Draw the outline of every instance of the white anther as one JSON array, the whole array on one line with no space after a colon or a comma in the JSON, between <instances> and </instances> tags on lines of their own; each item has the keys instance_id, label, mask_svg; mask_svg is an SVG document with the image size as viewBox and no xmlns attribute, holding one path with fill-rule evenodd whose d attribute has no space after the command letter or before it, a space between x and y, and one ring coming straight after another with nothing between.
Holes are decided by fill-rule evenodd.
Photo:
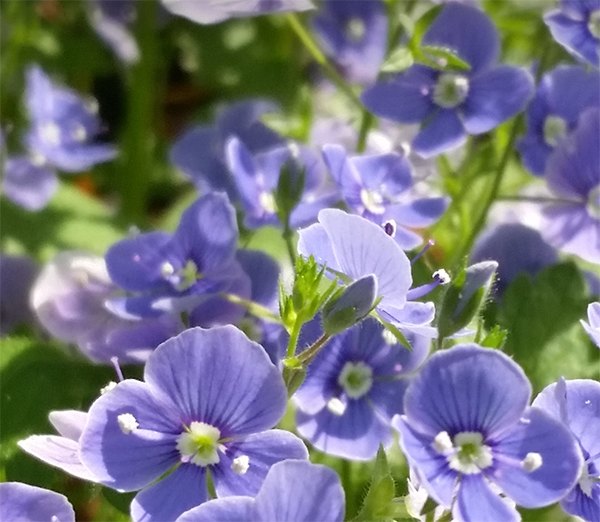
<instances>
[{"instance_id":1,"label":"white anther","mask_svg":"<svg viewBox=\"0 0 600 522\"><path fill-rule=\"evenodd\" d=\"M172 276L175 272L175 270L173 266L169 261L165 262L161 265L161 275L165 278Z\"/></svg>"},{"instance_id":2,"label":"white anther","mask_svg":"<svg viewBox=\"0 0 600 522\"><path fill-rule=\"evenodd\" d=\"M82 142L86 140L88 135L86 130L84 126L82 125L77 125L74 129L72 133L75 140Z\"/></svg>"},{"instance_id":3,"label":"white anther","mask_svg":"<svg viewBox=\"0 0 600 522\"><path fill-rule=\"evenodd\" d=\"M103 395L109 392L114 389L117 385L117 383L113 381L110 381L105 387L101 388L100 393L102 395Z\"/></svg>"},{"instance_id":4,"label":"white anther","mask_svg":"<svg viewBox=\"0 0 600 522\"><path fill-rule=\"evenodd\" d=\"M531 472L535 471L541 467L543 463L542 457L539 453L535 452L529 452L521 462L521 467L527 472Z\"/></svg>"},{"instance_id":5,"label":"white anther","mask_svg":"<svg viewBox=\"0 0 600 522\"><path fill-rule=\"evenodd\" d=\"M346 407L342 401L337 398L331 398L327 403L327 407L330 412L337 416L343 415L346 409Z\"/></svg>"},{"instance_id":6,"label":"white anther","mask_svg":"<svg viewBox=\"0 0 600 522\"><path fill-rule=\"evenodd\" d=\"M248 471L249 467L249 457L246 455L242 455L232 460L231 468L233 472L239 475L243 475Z\"/></svg>"},{"instance_id":7,"label":"white anther","mask_svg":"<svg viewBox=\"0 0 600 522\"><path fill-rule=\"evenodd\" d=\"M382 337L385 342L389 345L394 345L398 343L398 339L396 337L390 330L386 329L382 332Z\"/></svg>"},{"instance_id":8,"label":"white anther","mask_svg":"<svg viewBox=\"0 0 600 522\"><path fill-rule=\"evenodd\" d=\"M440 269L433 273L432 278L438 280L441 285L445 285L451 282L451 278L447 271L443 269Z\"/></svg>"},{"instance_id":9,"label":"white anther","mask_svg":"<svg viewBox=\"0 0 600 522\"><path fill-rule=\"evenodd\" d=\"M41 131L41 136L43 140L54 145L60 144L60 128L56 124L52 122L48 122L42 126Z\"/></svg>"},{"instance_id":10,"label":"white anther","mask_svg":"<svg viewBox=\"0 0 600 522\"><path fill-rule=\"evenodd\" d=\"M127 435L131 433L136 430L140 426L136 419L133 415L128 413L118 415L117 420L119 426L123 433Z\"/></svg>"},{"instance_id":11,"label":"white anther","mask_svg":"<svg viewBox=\"0 0 600 522\"><path fill-rule=\"evenodd\" d=\"M436 436L433 441L432 445L435 450L436 451L441 454L445 454L453 449L453 444L451 439L447 431L440 431Z\"/></svg>"}]
</instances>

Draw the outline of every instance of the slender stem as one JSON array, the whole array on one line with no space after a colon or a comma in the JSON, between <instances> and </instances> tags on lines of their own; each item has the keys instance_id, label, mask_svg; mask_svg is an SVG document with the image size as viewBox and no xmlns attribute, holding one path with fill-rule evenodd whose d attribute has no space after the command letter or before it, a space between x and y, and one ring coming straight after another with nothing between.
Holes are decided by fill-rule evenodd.
<instances>
[{"instance_id":1,"label":"slender stem","mask_svg":"<svg viewBox=\"0 0 600 522\"><path fill-rule=\"evenodd\" d=\"M348 97L361 110L363 106L359 98L349 85L329 62L316 43L312 38L298 17L296 13L287 13L286 18L291 27L305 47L313 57L321 66L328 77L341 91L345 93Z\"/></svg>"},{"instance_id":2,"label":"slender stem","mask_svg":"<svg viewBox=\"0 0 600 522\"><path fill-rule=\"evenodd\" d=\"M125 130L122 143L122 170L123 174L121 186L121 215L129 223L142 224L146 216L146 209L153 168L153 156L154 142L153 121L155 114L158 75L156 67L157 63L158 42L156 28L158 2L154 0L147 0L138 4L138 17L136 25L136 36L140 51L140 61L131 68L128 88Z\"/></svg>"},{"instance_id":3,"label":"slender stem","mask_svg":"<svg viewBox=\"0 0 600 522\"><path fill-rule=\"evenodd\" d=\"M287 358L291 358L294 356L301 328L303 324L299 317L297 317L292 330L288 344L286 355Z\"/></svg>"},{"instance_id":4,"label":"slender stem","mask_svg":"<svg viewBox=\"0 0 600 522\"><path fill-rule=\"evenodd\" d=\"M294 267L296 263L296 251L295 246L293 240L293 232L288 222L284 228L283 235L292 267Z\"/></svg>"},{"instance_id":5,"label":"slender stem","mask_svg":"<svg viewBox=\"0 0 600 522\"><path fill-rule=\"evenodd\" d=\"M274 313L266 307L256 302L242 298L238 295L227 293L221 293L220 296L230 302L244 307L253 315L269 321L281 324L281 320L280 316Z\"/></svg>"},{"instance_id":6,"label":"slender stem","mask_svg":"<svg viewBox=\"0 0 600 522\"><path fill-rule=\"evenodd\" d=\"M521 202L544 203L554 203L577 204L581 204L580 201L562 198L545 197L541 196L540 197L534 196L522 196L500 195L495 198L499 201L517 201Z\"/></svg>"},{"instance_id":7,"label":"slender stem","mask_svg":"<svg viewBox=\"0 0 600 522\"><path fill-rule=\"evenodd\" d=\"M298 357L298 361L304 365L307 365L318 353L323 346L327 343L331 336L327 334L323 334L317 341L308 348L301 353Z\"/></svg>"}]
</instances>

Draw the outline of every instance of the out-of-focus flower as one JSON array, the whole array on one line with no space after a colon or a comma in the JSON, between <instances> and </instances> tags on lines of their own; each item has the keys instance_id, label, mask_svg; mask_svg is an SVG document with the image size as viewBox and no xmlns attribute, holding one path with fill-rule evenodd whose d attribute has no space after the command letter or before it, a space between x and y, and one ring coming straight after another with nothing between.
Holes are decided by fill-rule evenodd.
<instances>
[{"instance_id":1,"label":"out-of-focus flower","mask_svg":"<svg viewBox=\"0 0 600 522\"><path fill-rule=\"evenodd\" d=\"M595 302L588 305L587 311L588 323L582 320L580 321L583 327L589 336L596 345L600 348L600 302Z\"/></svg>"},{"instance_id":2,"label":"out-of-focus flower","mask_svg":"<svg viewBox=\"0 0 600 522\"><path fill-rule=\"evenodd\" d=\"M214 125L196 125L185 131L171 147L169 155L171 162L176 166L197 186L201 193L213 190L225 190L233 203L239 199L238 191L229 173L225 160L225 144L230 137L237 136L252 153L269 148L284 144L284 140L273 131L260 122L261 115L276 110L276 105L262 100L248 100L235 103L222 109L218 114Z\"/></svg>"},{"instance_id":3,"label":"out-of-focus flower","mask_svg":"<svg viewBox=\"0 0 600 522\"><path fill-rule=\"evenodd\" d=\"M335 188L328 184L324 167L313 153L307 147L298 147L294 144L269 149L253 155L240 139L233 137L228 142L226 148L227 165L237 186L244 212L244 225L251 229L269 225L280 225L276 195L281 175L287 175L291 185L300 185L302 176L303 182L300 195L297 190L291 191L298 202L290 213L290 227L295 228L314 223L320 210L338 201L339 196ZM283 169L288 170L284 174Z\"/></svg>"},{"instance_id":4,"label":"out-of-focus flower","mask_svg":"<svg viewBox=\"0 0 600 522\"><path fill-rule=\"evenodd\" d=\"M540 229L543 238L550 244L563 251L577 255L592 263L600 264L600 146L600 109L591 107L581 114L577 128L567 137L559 143L547 163L545 176L549 188L560 201L547 205L543 210L543 219Z\"/></svg>"},{"instance_id":5,"label":"out-of-focus flower","mask_svg":"<svg viewBox=\"0 0 600 522\"><path fill-rule=\"evenodd\" d=\"M580 517L590 522L600 522L600 436L600 383L590 380L567 380L561 379L556 383L552 384L545 388L536 398L533 403L534 407L540 408L549 414L555 419L561 421L573 434L578 442L585 461L580 470L579 479L573 488L560 502L561 507L568 513Z\"/></svg>"},{"instance_id":6,"label":"out-of-focus flower","mask_svg":"<svg viewBox=\"0 0 600 522\"><path fill-rule=\"evenodd\" d=\"M392 424L401 434L401 446L420 483L437 503L452 511L454 519L469 522L488 520L518 521L521 517L514 507L500 498L492 484L519 506L534 508L551 504L561 499L577 482L582 459L575 439L562 424L538 408L528 408L532 389L522 369L503 353L471 344L459 345L431 356L409 386L404 397L404 415L394 417Z\"/></svg>"},{"instance_id":7,"label":"out-of-focus flower","mask_svg":"<svg viewBox=\"0 0 600 522\"><path fill-rule=\"evenodd\" d=\"M17 482L5 482L0 484L0 519L4 522L75 522L75 514L72 506L64 495L45 489Z\"/></svg>"},{"instance_id":8,"label":"out-of-focus flower","mask_svg":"<svg viewBox=\"0 0 600 522\"><path fill-rule=\"evenodd\" d=\"M55 428L59 435L33 435L18 442L19 447L29 454L80 479L96 482L96 478L81 462L79 455L79 440L87 419L87 412L71 410L51 411L48 416L50 422Z\"/></svg>"},{"instance_id":9,"label":"out-of-focus flower","mask_svg":"<svg viewBox=\"0 0 600 522\"><path fill-rule=\"evenodd\" d=\"M559 7L545 14L544 19L556 41L562 45L567 51L579 59L583 59L597 68L599 67L600 33L600 0L561 0Z\"/></svg>"},{"instance_id":10,"label":"out-of-focus flower","mask_svg":"<svg viewBox=\"0 0 600 522\"><path fill-rule=\"evenodd\" d=\"M517 146L526 167L535 175L543 175L547 160L559 141L575 128L582 111L589 107L600 105L600 73L594 70L586 71L582 66L560 66L545 74L539 85L535 96L529 105L526 112L527 120L527 134L519 140Z\"/></svg>"},{"instance_id":11,"label":"out-of-focus flower","mask_svg":"<svg viewBox=\"0 0 600 522\"><path fill-rule=\"evenodd\" d=\"M387 46L388 24L384 2L380 0L357 0L347 1L325 0L312 20L314 30L324 49L335 61L341 69L343 74L352 81L364 84L372 83L376 78L385 57Z\"/></svg>"},{"instance_id":12,"label":"out-of-focus flower","mask_svg":"<svg viewBox=\"0 0 600 522\"><path fill-rule=\"evenodd\" d=\"M496 65L500 49L499 36L491 20L477 8L453 2L445 5L422 39L423 44L452 50L470 66L470 70L450 71L441 71L421 65L415 65L390 80L379 83L368 89L362 94L362 100L367 108L378 116L405 123L421 123L421 129L412 144L413 150L425 157L430 157L454 148L465 142L467 134L480 134L491 130L523 109L533 92L533 80L526 71L506 65Z\"/></svg>"},{"instance_id":13,"label":"out-of-focus flower","mask_svg":"<svg viewBox=\"0 0 600 522\"><path fill-rule=\"evenodd\" d=\"M170 522L186 511L208 500L207 475L209 471L218 497L235 495L256 496L271 465L287 458L306 459L307 451L302 441L288 431L271 430L286 411L287 393L280 372L269 360L263 348L231 325L208 329L192 328L165 342L150 357L144 369L144 381L125 380L93 402L80 442L80 453L83 464L103 483L113 488L128 491L141 490L132 501L131 514L134 521Z\"/></svg>"},{"instance_id":14,"label":"out-of-focus flower","mask_svg":"<svg viewBox=\"0 0 600 522\"><path fill-rule=\"evenodd\" d=\"M120 293L120 289L111 281L103 258L85 252L69 251L58 255L42 269L32 288L31 305L40 323L53 336L62 341L76 344L85 355L94 361L109 363L112 357L117 357L121 362L142 363L159 344L180 331L184 327L178 318L166 316L144 320L132 320L117 316L107 309L106 302Z\"/></svg>"},{"instance_id":15,"label":"out-of-focus flower","mask_svg":"<svg viewBox=\"0 0 600 522\"><path fill-rule=\"evenodd\" d=\"M260 490L255 498L245 497L233 497L212 500L183 514L176 522L214 522L220 520L230 520L260 522L342 522L345 508L345 495L338 476L332 469L322 465L318 465L305 461L290 459L274 464L270 469Z\"/></svg>"},{"instance_id":16,"label":"out-of-focus flower","mask_svg":"<svg viewBox=\"0 0 600 522\"><path fill-rule=\"evenodd\" d=\"M417 369L427 356L431 343L430 339L420 336L408 334L407 338L413 347L411 351L400 345L392 335L373 319L367 318L363 322L333 338L309 366L305 380L293 396L293 400L298 409L296 418L298 432L320 451L351 460L370 460L374 458L380 445L388 447L393 439L390 421L395 414L402 413L402 396L409 380L401 378ZM301 337L299 345L304 344Z\"/></svg>"},{"instance_id":17,"label":"out-of-focus flower","mask_svg":"<svg viewBox=\"0 0 600 522\"><path fill-rule=\"evenodd\" d=\"M27 70L26 103L31 122L30 128L25 137L24 143L29 152L28 156L20 156L9 158L6 162L2 190L9 199L28 210L39 210L45 206L57 188L58 182L54 168L71 174L84 171L99 163L111 160L116 156L115 146L94 142L101 131L101 123L97 114L98 108L96 100L83 98L73 90L53 84L46 74L37 66L32 66Z\"/></svg>"},{"instance_id":18,"label":"out-of-focus flower","mask_svg":"<svg viewBox=\"0 0 600 522\"><path fill-rule=\"evenodd\" d=\"M534 277L544 268L557 262L557 251L543 240L539 232L533 229L517 223L495 225L485 232L477 241L471 253L470 261L475 262L487 260L493 260L498 263L497 276L493 289L500 297L511 283L519 274L524 273Z\"/></svg>"},{"instance_id":19,"label":"out-of-focus flower","mask_svg":"<svg viewBox=\"0 0 600 522\"><path fill-rule=\"evenodd\" d=\"M257 16L261 14L295 11L303 11L315 8L310 0L204 0L200 2L187 0L162 0L163 6L172 13L184 17L201 24L214 24L232 18Z\"/></svg>"},{"instance_id":20,"label":"out-of-focus flower","mask_svg":"<svg viewBox=\"0 0 600 522\"><path fill-rule=\"evenodd\" d=\"M189 313L190 324L198 326L209 326L231 322L242 316L245 310L217 296L222 292L234 293L242 298L248 298L250 293L250 282L236 257L238 234L235 211L224 193L210 193L200 198L183 212L179 225L173 234L158 231L138 234L118 242L110 248L105 256L108 272L115 284L128 293L125 297L115 297L107 303L111 311L125 318L145 318L171 314L177 316L183 312Z\"/></svg>"},{"instance_id":21,"label":"out-of-focus flower","mask_svg":"<svg viewBox=\"0 0 600 522\"><path fill-rule=\"evenodd\" d=\"M403 250L409 250L421 244L422 238L408 228L422 228L433 224L444 212L448 204L448 198L416 198L407 201L406 197L413 183L410 164L401 154L393 153L355 156L349 157L341 145L326 145L323 149L323 156L330 171L341 192L343 198L352 211L381 226L389 223L393 230L392 236Z\"/></svg>"},{"instance_id":22,"label":"out-of-focus flower","mask_svg":"<svg viewBox=\"0 0 600 522\"><path fill-rule=\"evenodd\" d=\"M0 254L0 336L10 334L14 329L23 324L33 324L34 315L29 304L29 294L38 270L34 261L26 256L9 256Z\"/></svg>"},{"instance_id":23,"label":"out-of-focus flower","mask_svg":"<svg viewBox=\"0 0 600 522\"><path fill-rule=\"evenodd\" d=\"M110 47L120 60L128 64L133 64L139 61L140 55L139 48L130 28L134 22L137 15L136 5L134 0L90 0L90 22L95 31L106 44Z\"/></svg>"}]
</instances>

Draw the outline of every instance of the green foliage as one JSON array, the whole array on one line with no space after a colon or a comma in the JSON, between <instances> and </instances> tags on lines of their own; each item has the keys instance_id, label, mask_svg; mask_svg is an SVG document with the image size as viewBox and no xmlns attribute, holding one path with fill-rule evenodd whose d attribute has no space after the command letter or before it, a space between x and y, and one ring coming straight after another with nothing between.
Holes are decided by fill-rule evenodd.
<instances>
[{"instance_id":1,"label":"green foliage","mask_svg":"<svg viewBox=\"0 0 600 522\"><path fill-rule=\"evenodd\" d=\"M498 316L498 324L508 331L504 350L522 366L532 383L534 394L563 375L566 379L579 378L598 378L600 374L600 353L587 338L578 321L584 317L588 300L582 275L573 263L563 263L546 268L532 281L527 275L522 275L515 279L503 295L501 307Z\"/></svg>"}]
</instances>

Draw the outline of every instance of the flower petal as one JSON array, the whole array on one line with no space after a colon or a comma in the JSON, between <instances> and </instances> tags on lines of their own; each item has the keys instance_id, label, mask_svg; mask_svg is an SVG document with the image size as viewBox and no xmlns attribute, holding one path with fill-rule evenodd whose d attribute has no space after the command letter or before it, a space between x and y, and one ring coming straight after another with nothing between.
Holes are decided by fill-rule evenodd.
<instances>
[{"instance_id":1,"label":"flower petal","mask_svg":"<svg viewBox=\"0 0 600 522\"><path fill-rule=\"evenodd\" d=\"M171 522L176 520L182 513L195 507L206 501L208 497L208 492L206 482L206 468L200 467L193 464L183 464L169 475L149 487L142 490L134 498L131 505L131 516L134 522Z\"/></svg>"},{"instance_id":2,"label":"flower petal","mask_svg":"<svg viewBox=\"0 0 600 522\"><path fill-rule=\"evenodd\" d=\"M412 383L405 395L405 412L411 423L434 436L443 431L453 434L465 431L473 431L482 432L485 436L509 426L520 418L529 401L531 391L531 387L522 369L507 356L496 350L484 349L474 344L455 345L452 349L433 354Z\"/></svg>"},{"instance_id":3,"label":"flower petal","mask_svg":"<svg viewBox=\"0 0 600 522\"><path fill-rule=\"evenodd\" d=\"M255 500L250 497L237 496L235 497L222 498L211 500L197 507L183 513L177 520L177 522L213 522L217 521L238 522L255 522L260 519L256 513Z\"/></svg>"},{"instance_id":4,"label":"flower petal","mask_svg":"<svg viewBox=\"0 0 600 522\"><path fill-rule=\"evenodd\" d=\"M473 522L488 521L519 522L521 517L514 507L510 505L497 494L492 491L484 478L480 473L476 475L462 475L459 487L456 502L452 511L454 519L458 522Z\"/></svg>"},{"instance_id":5,"label":"flower petal","mask_svg":"<svg viewBox=\"0 0 600 522\"><path fill-rule=\"evenodd\" d=\"M308 459L308 453L305 445L295 434L282 430L270 430L259 433L253 434L227 444L227 452L220 454L220 463L211 469L216 491L218 496L243 495L254 496L258 493L271 466L276 463L288 459ZM234 473L233 464L234 459L242 456L248 457L248 470L243 474Z\"/></svg>"},{"instance_id":6,"label":"flower petal","mask_svg":"<svg viewBox=\"0 0 600 522\"><path fill-rule=\"evenodd\" d=\"M8 199L27 210L36 211L45 207L58 188L58 178L53 170L45 166L38 166L33 164L28 158L22 157L8 158L4 167L4 176L2 180L2 191Z\"/></svg>"},{"instance_id":7,"label":"flower petal","mask_svg":"<svg viewBox=\"0 0 600 522\"><path fill-rule=\"evenodd\" d=\"M493 470L486 475L499 486L510 497L520 505L529 508L543 507L559 500L576 484L582 464L581 453L574 438L560 421L553 419L543 411L537 408L529 408L523 418L510 429L499 435L494 442L494 459ZM528 453L538 453L541 457L542 465L534 471L526 471L520 463Z\"/></svg>"},{"instance_id":8,"label":"flower petal","mask_svg":"<svg viewBox=\"0 0 600 522\"><path fill-rule=\"evenodd\" d=\"M33 486L16 482L5 482L0 484L0 496L3 500L0 504L0 519L4 522L26 522L49 521L57 520L61 522L75 522L75 514L73 508L66 497L56 492Z\"/></svg>"},{"instance_id":9,"label":"flower petal","mask_svg":"<svg viewBox=\"0 0 600 522\"><path fill-rule=\"evenodd\" d=\"M450 202L448 198L441 197L437 198L423 198L414 200L407 204L395 205L387 209L386 216L395 220L398 225L410 227L416 227L420 228L429 226L437 221L445 211Z\"/></svg>"},{"instance_id":10,"label":"flower petal","mask_svg":"<svg viewBox=\"0 0 600 522\"><path fill-rule=\"evenodd\" d=\"M287 395L282 377L261 346L251 341L239 330L231 325L209 329L191 328L160 345L152 355L145 368L145 380L153 390L166 395L181 409L186 423L197 421L208 423L220 429L222 438L253 433L273 427L280 419L285 411L287 400Z\"/></svg>"},{"instance_id":11,"label":"flower petal","mask_svg":"<svg viewBox=\"0 0 600 522\"><path fill-rule=\"evenodd\" d=\"M564 47L570 53L579 59L583 58L597 68L599 64L599 60L598 39L591 36L587 24L583 21L573 19L565 15L559 10L553 10L544 15L544 21L550 30L554 39Z\"/></svg>"},{"instance_id":12,"label":"flower petal","mask_svg":"<svg viewBox=\"0 0 600 522\"><path fill-rule=\"evenodd\" d=\"M421 156L425 158L429 158L462 145L466 140L466 133L461 122L454 110L440 109L430 120L425 123L415 138L412 144L413 150Z\"/></svg>"},{"instance_id":13,"label":"flower petal","mask_svg":"<svg viewBox=\"0 0 600 522\"><path fill-rule=\"evenodd\" d=\"M60 435L69 439L76 441L78 441L87 421L87 412L72 410L63 410L61 411L51 411L48 416L51 423Z\"/></svg>"},{"instance_id":14,"label":"flower petal","mask_svg":"<svg viewBox=\"0 0 600 522\"><path fill-rule=\"evenodd\" d=\"M473 77L470 83L469 94L463 106L464 125L468 134L478 134L486 132L496 127L501 123L522 111L533 94L533 80L530 74L522 69L509 66L499 66Z\"/></svg>"},{"instance_id":15,"label":"flower petal","mask_svg":"<svg viewBox=\"0 0 600 522\"><path fill-rule=\"evenodd\" d=\"M176 440L183 428L177 407L165 398L154 395L147 384L132 380L125 380L95 401L89 410L87 423L80 440L80 453L82 462L94 475L98 481L116 489L135 490L147 485L159 477L179 461L180 455L176 448ZM132 414L140 427L128 434L122 432L117 419L120 414Z\"/></svg>"},{"instance_id":16,"label":"flower petal","mask_svg":"<svg viewBox=\"0 0 600 522\"><path fill-rule=\"evenodd\" d=\"M338 476L333 470L325 466L312 464L306 461L288 460L276 464L272 467L260 491L256 497L256 507L261 521L298 522L312 522L316 521L339 522L343 521L345 505L344 493Z\"/></svg>"}]
</instances>

